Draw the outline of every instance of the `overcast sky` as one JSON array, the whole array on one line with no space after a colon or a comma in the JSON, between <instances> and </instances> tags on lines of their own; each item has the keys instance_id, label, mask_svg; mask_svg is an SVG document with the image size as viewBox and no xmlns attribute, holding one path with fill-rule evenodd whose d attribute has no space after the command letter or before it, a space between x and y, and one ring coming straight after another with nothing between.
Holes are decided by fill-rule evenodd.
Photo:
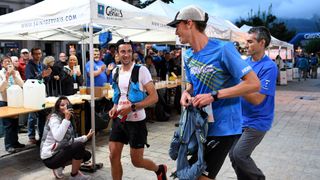
<instances>
[{"instance_id":1,"label":"overcast sky","mask_svg":"<svg viewBox=\"0 0 320 180\"><path fill-rule=\"evenodd\" d=\"M278 17L289 18L311 18L315 14L320 14L320 0L174 0L174 4L170 3L170 6L179 9L185 6L189 5L194 4L202 8L207 12L212 15L218 16L233 21L233 22L241 17L246 19L251 9L256 13L260 6L261 11L267 10L270 4L272 3L272 14Z\"/></svg>"}]
</instances>

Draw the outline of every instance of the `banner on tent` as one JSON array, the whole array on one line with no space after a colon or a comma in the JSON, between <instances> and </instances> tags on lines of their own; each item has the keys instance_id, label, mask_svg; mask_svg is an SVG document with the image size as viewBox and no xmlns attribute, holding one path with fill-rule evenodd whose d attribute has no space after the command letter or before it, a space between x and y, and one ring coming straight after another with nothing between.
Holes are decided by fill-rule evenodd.
<instances>
[{"instance_id":1,"label":"banner on tent","mask_svg":"<svg viewBox=\"0 0 320 180\"><path fill-rule=\"evenodd\" d=\"M36 20L29 22L20 24L22 29L29 28L34 28L38 27L51 25L62 24L66 22L75 21L77 20L77 15L75 14L69 14L67 15L58 17L42 19L40 20Z\"/></svg>"}]
</instances>

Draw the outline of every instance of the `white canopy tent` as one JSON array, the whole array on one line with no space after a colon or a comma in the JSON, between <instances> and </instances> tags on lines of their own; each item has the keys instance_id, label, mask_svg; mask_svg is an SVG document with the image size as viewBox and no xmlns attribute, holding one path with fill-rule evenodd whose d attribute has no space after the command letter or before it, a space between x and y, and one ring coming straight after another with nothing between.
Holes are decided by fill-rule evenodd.
<instances>
[{"instance_id":1,"label":"white canopy tent","mask_svg":"<svg viewBox=\"0 0 320 180\"><path fill-rule=\"evenodd\" d=\"M122 38L125 36L141 34L145 32L148 34L152 31L159 30L168 31L170 35L173 29L165 25L166 21L160 17L154 16L152 14L146 13L142 10L120 0L46 0L26 8L6 15L0 16L0 23L1 27L6 27L0 29L0 39L23 40L73 40L78 41L89 37L89 33L83 33L83 27L88 26L89 22L92 21L92 23L101 27L105 30L118 31ZM92 2L92 6L90 6L90 2Z\"/></svg>"},{"instance_id":2,"label":"white canopy tent","mask_svg":"<svg viewBox=\"0 0 320 180\"><path fill-rule=\"evenodd\" d=\"M116 28L111 28L113 39L111 43L117 42L120 38L127 37L134 42L158 43L173 44L177 44L177 37L175 34L175 29L165 26L168 23L173 19L178 11L160 0L158 0L153 3L142 10L145 14L152 14L153 20L150 20L153 25L160 28L159 30L151 29L144 29L146 30L136 29ZM214 16L210 16L209 19L208 25L206 29L206 33L209 37L213 37L221 39L240 42L244 43L246 33L244 33L237 27L228 21ZM96 33L98 34L94 34L94 45L99 43L98 37L100 32ZM88 43L89 39L88 38L84 40L84 43ZM106 30L110 30L110 28L103 28Z\"/></svg>"},{"instance_id":3,"label":"white canopy tent","mask_svg":"<svg viewBox=\"0 0 320 180\"><path fill-rule=\"evenodd\" d=\"M243 42L245 38L245 33L244 33L237 27L230 22L221 18L214 16L209 15L209 18L206 30L205 30L208 37L213 37L226 40ZM145 8L144 7L145 12L154 14L165 19L168 19L167 22L168 23L173 20L173 19L178 11L170 6L170 5L165 3L160 0L158 0L153 3ZM172 42L176 42L176 38Z\"/></svg>"}]
</instances>

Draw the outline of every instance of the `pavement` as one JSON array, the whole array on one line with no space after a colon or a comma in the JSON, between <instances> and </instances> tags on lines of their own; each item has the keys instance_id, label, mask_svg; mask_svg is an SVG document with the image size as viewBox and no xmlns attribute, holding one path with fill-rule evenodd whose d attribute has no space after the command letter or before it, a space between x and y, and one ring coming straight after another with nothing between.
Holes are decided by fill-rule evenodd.
<instances>
[{"instance_id":1,"label":"pavement","mask_svg":"<svg viewBox=\"0 0 320 180\"><path fill-rule=\"evenodd\" d=\"M308 80L299 82L295 80L290 82L285 86L277 86L275 116L272 129L268 132L263 140L253 153L252 156L258 166L265 174L267 179L272 180L316 180L320 179L320 87L320 80L316 79L306 79ZM2 180L31 180L54 179L52 171L44 166L39 157L39 149L35 147L28 147L29 149L15 154L9 155L4 151L3 143L0 143L0 172ZM168 155L168 149L173 133L175 129L174 124L179 120L179 115L173 112L169 121L165 122L157 122L147 124L149 132L148 141L151 146L145 149L145 157L154 160L157 164L164 163L168 165L168 175L175 170L175 162L170 159ZM98 180L111 179L108 144L108 132L97 134L96 143L96 162L104 164L103 168L93 173L86 173ZM131 163L129 149L126 145L122 154L122 162L124 171L123 180L147 180L156 179L155 173L133 167ZM231 166L229 158L226 158L225 162L216 179L219 180L232 180L237 178ZM26 134L19 134L20 142L27 143L27 139ZM66 180L71 169L69 165L65 170ZM3 142L3 137L0 140Z\"/></svg>"}]
</instances>

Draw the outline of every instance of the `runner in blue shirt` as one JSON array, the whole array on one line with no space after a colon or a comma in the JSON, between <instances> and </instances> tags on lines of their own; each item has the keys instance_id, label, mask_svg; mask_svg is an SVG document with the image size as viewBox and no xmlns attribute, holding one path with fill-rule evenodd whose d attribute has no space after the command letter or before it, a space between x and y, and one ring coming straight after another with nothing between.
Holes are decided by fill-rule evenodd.
<instances>
[{"instance_id":1,"label":"runner in blue shirt","mask_svg":"<svg viewBox=\"0 0 320 180\"><path fill-rule=\"evenodd\" d=\"M274 116L274 102L277 76L278 72L277 66L265 53L265 48L269 45L271 38L270 33L268 29L262 26L251 28L248 33L249 33L247 40L247 52L250 57L245 61L253 68L259 79L261 84L261 88L259 92L247 94L241 98L243 121L243 132L242 134L231 149L229 155L234 169L237 175L238 180L264 180L265 176L262 171L258 168L253 160L250 156L255 148L261 141L266 133L271 127Z\"/></svg>"},{"instance_id":2,"label":"runner in blue shirt","mask_svg":"<svg viewBox=\"0 0 320 180\"><path fill-rule=\"evenodd\" d=\"M242 59L232 43L222 41L208 38L204 31L206 27L209 15L197 7L193 6L189 6L180 10L173 21L167 25L176 27L176 33L179 37L181 43L188 43L193 47L184 54L185 66L188 84L186 89L182 94L180 102L185 107L191 105L198 107L204 107L209 115L209 130L207 138L208 142L214 140L219 142L215 148L205 154L205 160L208 167L198 179L214 179L218 173L237 135L241 134L241 125L242 121L240 100L239 96L258 91L260 86L259 80L256 75L252 70Z\"/></svg>"}]
</instances>

